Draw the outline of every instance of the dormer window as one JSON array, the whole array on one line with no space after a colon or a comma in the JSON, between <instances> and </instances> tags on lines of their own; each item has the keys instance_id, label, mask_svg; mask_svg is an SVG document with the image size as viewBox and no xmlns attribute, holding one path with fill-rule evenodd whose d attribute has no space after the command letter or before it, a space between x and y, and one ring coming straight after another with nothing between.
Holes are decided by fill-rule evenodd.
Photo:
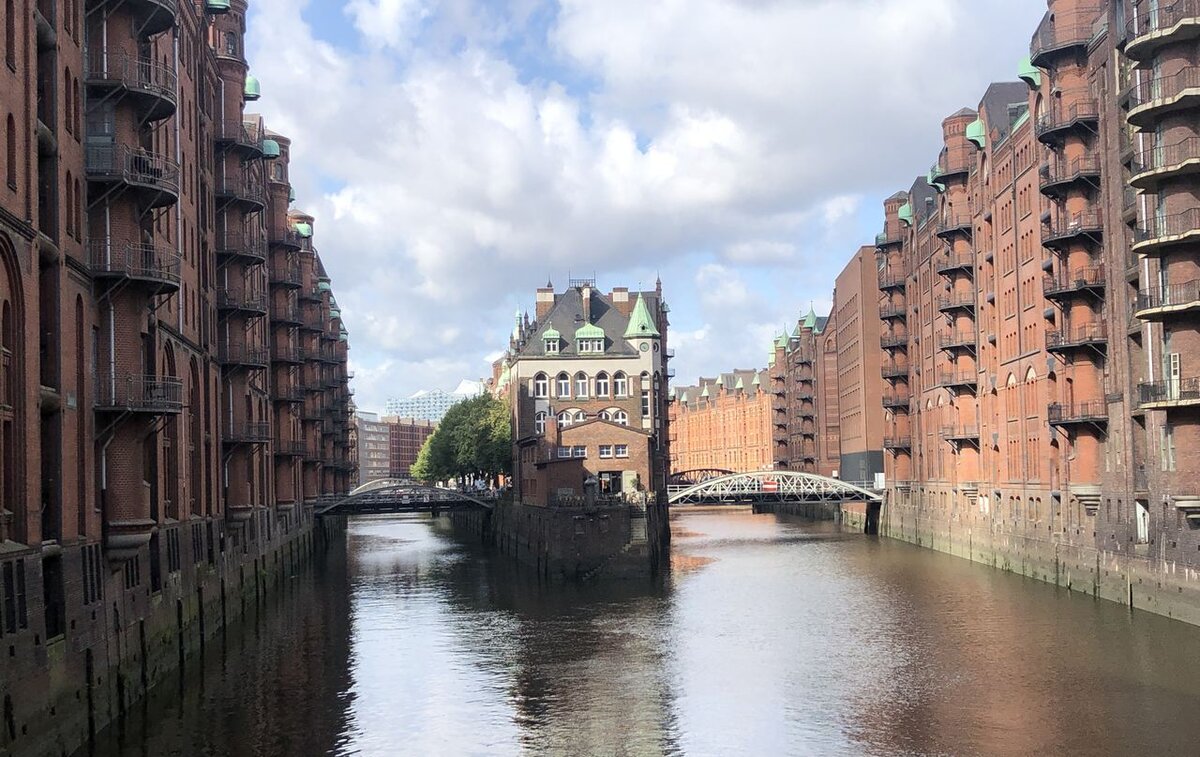
<instances>
[{"instance_id":1,"label":"dormer window","mask_svg":"<svg viewBox=\"0 0 1200 757\"><path fill-rule=\"evenodd\" d=\"M577 353L581 355L596 355L604 353L605 345L605 335L604 330L594 324L586 324L577 330L574 335Z\"/></svg>"},{"instance_id":2,"label":"dormer window","mask_svg":"<svg viewBox=\"0 0 1200 757\"><path fill-rule=\"evenodd\" d=\"M544 349L544 353L548 355L555 355L559 354L562 337L561 333L552 327L546 329L542 335Z\"/></svg>"},{"instance_id":3,"label":"dormer window","mask_svg":"<svg viewBox=\"0 0 1200 757\"><path fill-rule=\"evenodd\" d=\"M546 354L557 354L559 351L559 339L546 339L544 343L544 350Z\"/></svg>"},{"instance_id":4,"label":"dormer window","mask_svg":"<svg viewBox=\"0 0 1200 757\"><path fill-rule=\"evenodd\" d=\"M577 345L577 349L580 354L602 354L604 351L604 339L583 339L578 341Z\"/></svg>"}]
</instances>

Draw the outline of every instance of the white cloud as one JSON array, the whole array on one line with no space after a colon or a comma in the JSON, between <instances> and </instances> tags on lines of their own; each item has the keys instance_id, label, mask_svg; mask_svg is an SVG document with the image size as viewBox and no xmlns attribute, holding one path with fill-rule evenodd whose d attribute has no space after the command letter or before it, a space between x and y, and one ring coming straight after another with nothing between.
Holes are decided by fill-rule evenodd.
<instances>
[{"instance_id":1,"label":"white cloud","mask_svg":"<svg viewBox=\"0 0 1200 757\"><path fill-rule=\"evenodd\" d=\"M305 2L257 0L250 23L253 68L265 87L261 105L272 127L292 138L292 176L302 206L317 217L316 237L350 329L361 406L381 407L385 398L485 374L487 356L506 343L514 305L530 306L533 291L549 274L561 285L566 271L598 272L604 285L647 283L662 271L678 334L704 334L707 342L672 339L719 370L730 344L766 356L766 339L811 299L827 299L834 274L865 237L861 210L906 184L936 153L941 116L976 101L991 78L1010 78L1044 3L1040 0L796 0L562 1L555 10L533 0L499 6L470 0L349 0L345 30L315 32L304 19ZM718 322L713 291L729 297Z\"/></svg>"}]
</instances>

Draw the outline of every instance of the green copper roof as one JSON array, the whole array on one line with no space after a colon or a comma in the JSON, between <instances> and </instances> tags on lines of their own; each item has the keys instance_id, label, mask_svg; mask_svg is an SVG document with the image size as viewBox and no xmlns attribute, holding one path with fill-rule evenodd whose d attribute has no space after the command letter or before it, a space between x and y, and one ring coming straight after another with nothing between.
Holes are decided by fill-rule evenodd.
<instances>
[{"instance_id":1,"label":"green copper roof","mask_svg":"<svg viewBox=\"0 0 1200 757\"><path fill-rule=\"evenodd\" d=\"M542 337L545 340L557 340L561 339L561 333L557 330L552 327L550 327L543 332Z\"/></svg>"},{"instance_id":2,"label":"green copper roof","mask_svg":"<svg viewBox=\"0 0 1200 757\"><path fill-rule=\"evenodd\" d=\"M629 324L624 334L624 338L628 339L644 337L659 337L660 334L645 302L643 295L639 293L637 301L630 317Z\"/></svg>"},{"instance_id":3,"label":"green copper roof","mask_svg":"<svg viewBox=\"0 0 1200 757\"><path fill-rule=\"evenodd\" d=\"M296 196L294 188L289 187L289 196L288 198L289 202L295 202Z\"/></svg>"},{"instance_id":4,"label":"green copper roof","mask_svg":"<svg viewBox=\"0 0 1200 757\"><path fill-rule=\"evenodd\" d=\"M311 224L305 223L298 223L294 225L296 231L302 238L309 238L312 236L313 232Z\"/></svg>"},{"instance_id":5,"label":"green copper roof","mask_svg":"<svg viewBox=\"0 0 1200 757\"><path fill-rule=\"evenodd\" d=\"M1018 77L1029 85L1030 88L1035 89L1040 88L1042 79L1042 72L1031 64L1031 60L1029 56L1025 56L1020 62L1018 68Z\"/></svg>"},{"instance_id":6,"label":"green copper roof","mask_svg":"<svg viewBox=\"0 0 1200 757\"><path fill-rule=\"evenodd\" d=\"M705 385L700 395L701 398L709 398L710 396L709 390L707 385Z\"/></svg>"},{"instance_id":7,"label":"green copper roof","mask_svg":"<svg viewBox=\"0 0 1200 757\"><path fill-rule=\"evenodd\" d=\"M752 381L752 386L756 387L761 385L760 376L756 373Z\"/></svg>"},{"instance_id":8,"label":"green copper roof","mask_svg":"<svg viewBox=\"0 0 1200 757\"><path fill-rule=\"evenodd\" d=\"M723 378L722 376L718 376L716 380L715 385L723 387L724 385Z\"/></svg>"},{"instance_id":9,"label":"green copper roof","mask_svg":"<svg viewBox=\"0 0 1200 757\"><path fill-rule=\"evenodd\" d=\"M735 385L735 390L744 390L745 388L743 378L739 376Z\"/></svg>"},{"instance_id":10,"label":"green copper roof","mask_svg":"<svg viewBox=\"0 0 1200 757\"><path fill-rule=\"evenodd\" d=\"M276 140L270 139L265 139L262 143L263 157L266 159L275 159L281 157L281 149L279 144Z\"/></svg>"},{"instance_id":11,"label":"green copper roof","mask_svg":"<svg viewBox=\"0 0 1200 757\"><path fill-rule=\"evenodd\" d=\"M318 290L323 292L327 292L331 291L331 283L327 281L319 281L317 286Z\"/></svg>"},{"instance_id":12,"label":"green copper roof","mask_svg":"<svg viewBox=\"0 0 1200 757\"><path fill-rule=\"evenodd\" d=\"M604 330L594 324L588 323L576 330L575 335L575 339L601 339L605 337Z\"/></svg>"},{"instance_id":13,"label":"green copper roof","mask_svg":"<svg viewBox=\"0 0 1200 757\"><path fill-rule=\"evenodd\" d=\"M786 331L777 336L775 340L774 344L776 348L786 348L788 341L788 336Z\"/></svg>"},{"instance_id":14,"label":"green copper roof","mask_svg":"<svg viewBox=\"0 0 1200 757\"><path fill-rule=\"evenodd\" d=\"M331 308L330 313L330 317L341 319L341 313L340 309L336 308Z\"/></svg>"},{"instance_id":15,"label":"green copper roof","mask_svg":"<svg viewBox=\"0 0 1200 757\"><path fill-rule=\"evenodd\" d=\"M935 163L928 172L927 177L927 181L937 192L941 193L945 191L945 184L938 182L941 176L939 163Z\"/></svg>"},{"instance_id":16,"label":"green copper roof","mask_svg":"<svg viewBox=\"0 0 1200 757\"><path fill-rule=\"evenodd\" d=\"M981 119L977 119L966 127L965 134L966 139L974 144L981 150L986 148L987 142L986 128L984 123Z\"/></svg>"},{"instance_id":17,"label":"green copper roof","mask_svg":"<svg viewBox=\"0 0 1200 757\"><path fill-rule=\"evenodd\" d=\"M803 320L803 325L805 328L814 329L817 324L817 316L812 305L810 305L810 310Z\"/></svg>"},{"instance_id":18,"label":"green copper roof","mask_svg":"<svg viewBox=\"0 0 1200 757\"><path fill-rule=\"evenodd\" d=\"M906 203L898 209L898 217L901 222L911 227L913 220L913 211L911 203Z\"/></svg>"},{"instance_id":19,"label":"green copper roof","mask_svg":"<svg viewBox=\"0 0 1200 757\"><path fill-rule=\"evenodd\" d=\"M228 12L231 8L231 0L206 0L205 5L205 12L212 14L222 14Z\"/></svg>"},{"instance_id":20,"label":"green copper roof","mask_svg":"<svg viewBox=\"0 0 1200 757\"><path fill-rule=\"evenodd\" d=\"M261 86L257 78L252 75L247 74L244 87L244 98L248 101L257 101L261 96Z\"/></svg>"}]
</instances>

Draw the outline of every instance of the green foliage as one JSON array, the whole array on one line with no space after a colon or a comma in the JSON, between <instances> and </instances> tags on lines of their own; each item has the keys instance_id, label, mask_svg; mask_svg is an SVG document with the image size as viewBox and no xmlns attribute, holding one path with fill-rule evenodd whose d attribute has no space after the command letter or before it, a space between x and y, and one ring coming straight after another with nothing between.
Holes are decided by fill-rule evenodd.
<instances>
[{"instance_id":1,"label":"green foliage","mask_svg":"<svg viewBox=\"0 0 1200 757\"><path fill-rule=\"evenodd\" d=\"M412 477L426 481L461 480L470 477L491 479L511 471L511 423L508 406L488 394L463 400L451 406L433 434L427 438L411 471Z\"/></svg>"}]
</instances>

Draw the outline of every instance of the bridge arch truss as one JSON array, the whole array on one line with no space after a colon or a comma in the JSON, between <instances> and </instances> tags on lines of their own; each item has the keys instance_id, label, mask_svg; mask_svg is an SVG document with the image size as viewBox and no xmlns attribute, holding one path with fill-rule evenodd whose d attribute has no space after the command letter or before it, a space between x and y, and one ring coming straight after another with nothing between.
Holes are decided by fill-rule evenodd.
<instances>
[{"instance_id":1,"label":"bridge arch truss","mask_svg":"<svg viewBox=\"0 0 1200 757\"><path fill-rule=\"evenodd\" d=\"M407 479L381 479L361 485L345 496L321 503L315 511L316 515L366 514L371 513L421 513L457 509L480 509L491 510L494 504L490 497L477 496L461 491L434 486Z\"/></svg>"},{"instance_id":2,"label":"bridge arch truss","mask_svg":"<svg viewBox=\"0 0 1200 757\"><path fill-rule=\"evenodd\" d=\"M852 501L864 501L870 503L881 503L883 498L881 493L844 481L815 474L795 471L758 471L746 473L733 473L712 478L690 486L669 486L669 503L674 505L732 503L783 502L812 503L838 503Z\"/></svg>"}]
</instances>

